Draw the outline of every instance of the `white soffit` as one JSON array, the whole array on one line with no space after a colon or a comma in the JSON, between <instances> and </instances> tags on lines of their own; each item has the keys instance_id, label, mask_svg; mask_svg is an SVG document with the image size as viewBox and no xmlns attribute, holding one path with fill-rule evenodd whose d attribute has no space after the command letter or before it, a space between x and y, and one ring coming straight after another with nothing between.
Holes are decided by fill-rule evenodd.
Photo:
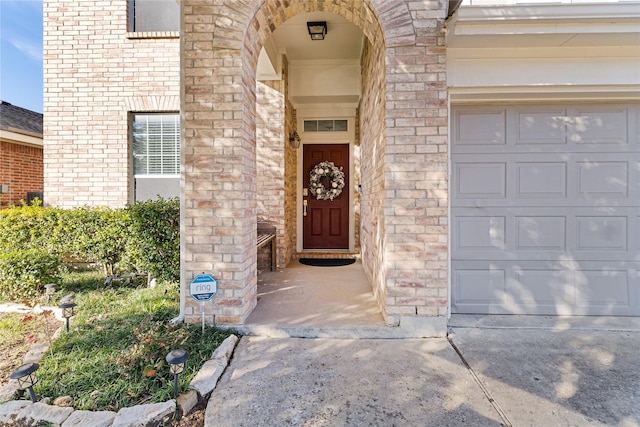
<instances>
[{"instance_id":1,"label":"white soffit","mask_svg":"<svg viewBox=\"0 0 640 427\"><path fill-rule=\"evenodd\" d=\"M496 6L461 6L447 23L447 48L467 47L565 46L622 45L640 46L640 2L621 3L524 5Z\"/></svg>"},{"instance_id":2,"label":"white soffit","mask_svg":"<svg viewBox=\"0 0 640 427\"><path fill-rule=\"evenodd\" d=\"M312 12L297 15L280 24L272 35L272 40L275 46L286 51L289 61L304 60L359 60L362 50L364 35L358 27L339 15L323 12ZM314 41L310 39L306 22L323 21L327 23L327 33L325 39L320 41Z\"/></svg>"}]
</instances>

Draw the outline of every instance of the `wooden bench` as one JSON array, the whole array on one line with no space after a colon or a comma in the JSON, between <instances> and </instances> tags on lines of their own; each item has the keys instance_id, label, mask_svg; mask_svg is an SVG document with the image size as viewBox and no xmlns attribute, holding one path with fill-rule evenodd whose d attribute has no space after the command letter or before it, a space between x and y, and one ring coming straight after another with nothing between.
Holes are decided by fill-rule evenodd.
<instances>
[{"instance_id":1,"label":"wooden bench","mask_svg":"<svg viewBox=\"0 0 640 427\"><path fill-rule=\"evenodd\" d=\"M270 243L271 261L271 271L275 271L276 267L277 254L276 237L276 227L268 223L264 222L258 222L257 227L257 250L266 245Z\"/></svg>"}]
</instances>

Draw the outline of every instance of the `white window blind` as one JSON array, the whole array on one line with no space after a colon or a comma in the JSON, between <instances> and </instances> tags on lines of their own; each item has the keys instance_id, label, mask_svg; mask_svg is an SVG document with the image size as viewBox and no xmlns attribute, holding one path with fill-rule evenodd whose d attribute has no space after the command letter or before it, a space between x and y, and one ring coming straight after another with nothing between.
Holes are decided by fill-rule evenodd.
<instances>
[{"instance_id":1,"label":"white window blind","mask_svg":"<svg viewBox=\"0 0 640 427\"><path fill-rule=\"evenodd\" d=\"M138 176L157 175L178 175L180 171L180 123L178 114L134 114L133 119L133 143L134 175Z\"/></svg>"}]
</instances>

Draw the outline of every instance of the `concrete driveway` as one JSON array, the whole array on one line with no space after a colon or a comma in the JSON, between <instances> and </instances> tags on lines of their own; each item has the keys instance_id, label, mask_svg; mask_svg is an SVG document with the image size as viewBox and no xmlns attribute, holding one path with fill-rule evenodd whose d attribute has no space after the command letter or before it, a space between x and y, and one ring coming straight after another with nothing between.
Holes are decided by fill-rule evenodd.
<instances>
[{"instance_id":1,"label":"concrete driveway","mask_svg":"<svg viewBox=\"0 0 640 427\"><path fill-rule=\"evenodd\" d=\"M525 426L640 426L640 318L568 318L512 316L460 316L452 318L450 339L400 339L394 340L243 337L226 372L209 400L205 425L212 426L495 426L502 425Z\"/></svg>"}]
</instances>

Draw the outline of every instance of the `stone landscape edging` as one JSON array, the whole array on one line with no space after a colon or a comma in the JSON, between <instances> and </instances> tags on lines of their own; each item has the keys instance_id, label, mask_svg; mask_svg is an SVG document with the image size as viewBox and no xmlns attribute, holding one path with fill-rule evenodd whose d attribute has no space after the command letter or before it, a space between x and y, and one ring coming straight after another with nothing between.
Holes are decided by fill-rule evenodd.
<instances>
[{"instance_id":1,"label":"stone landscape edging","mask_svg":"<svg viewBox=\"0 0 640 427\"><path fill-rule=\"evenodd\" d=\"M169 417L174 416L178 410L181 416L188 414L198 403L206 399L216 386L218 381L228 364L239 339L236 335L232 334L224 340L221 344L212 354L211 358L204 364L190 383L189 389L174 399L159 403L139 405L127 408L121 408L117 413L112 411L93 411L75 410L71 407L62 407L41 402L32 403L26 400L14 400L0 404L0 427L21 427L38 426L45 422L57 427L75 427L91 425L93 427L146 427L157 426ZM16 387L12 380L2 390L9 386Z\"/></svg>"}]
</instances>

